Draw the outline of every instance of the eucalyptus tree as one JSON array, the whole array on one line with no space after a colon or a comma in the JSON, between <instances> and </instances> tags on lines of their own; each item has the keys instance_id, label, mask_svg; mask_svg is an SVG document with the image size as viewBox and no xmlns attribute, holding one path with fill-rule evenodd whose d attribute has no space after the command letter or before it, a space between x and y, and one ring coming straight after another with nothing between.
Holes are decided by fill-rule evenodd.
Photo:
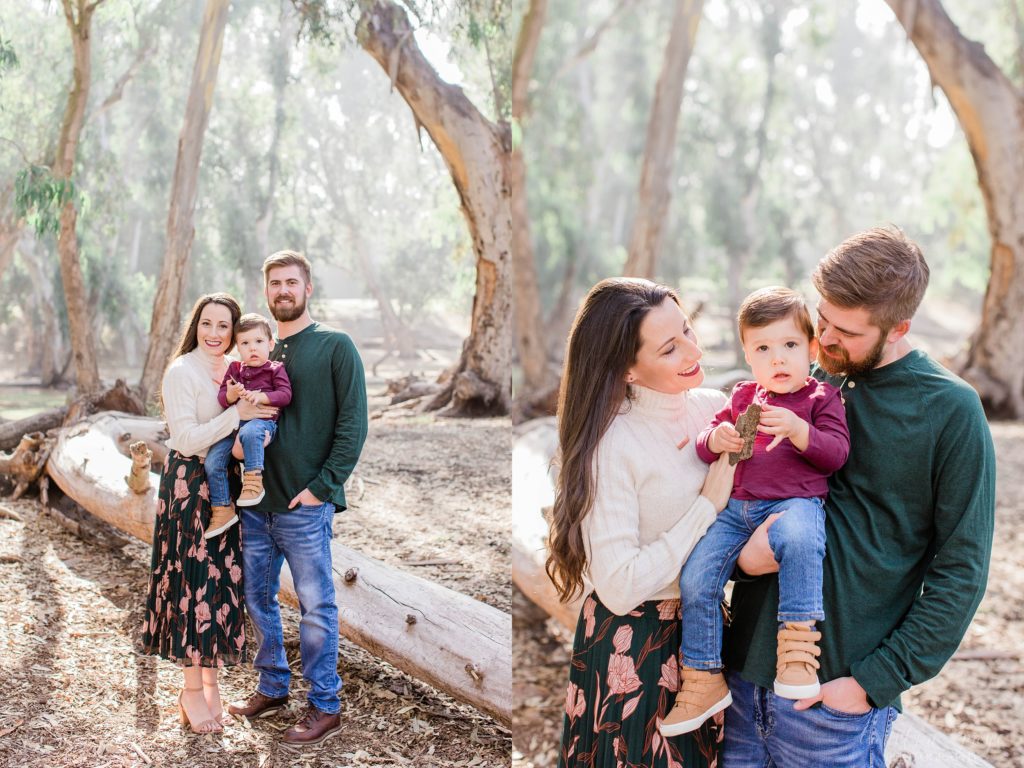
<instances>
[{"instance_id":1,"label":"eucalyptus tree","mask_svg":"<svg viewBox=\"0 0 1024 768\"><path fill-rule=\"evenodd\" d=\"M986 52L984 47L962 33L938 0L886 0L927 65L933 81L945 93L961 125L972 154L987 215L991 241L991 274L983 305L981 323L973 337L963 375L976 387L989 414L1013 418L1024 417L1024 312L1024 200L1020 193L1024 180L1024 98L1020 89Z\"/></svg>"},{"instance_id":2,"label":"eucalyptus tree","mask_svg":"<svg viewBox=\"0 0 1024 768\"><path fill-rule=\"evenodd\" d=\"M494 117L489 119L464 90L445 81L422 52L405 8L390 0L361 0L338 3L336 8L322 1L296 3L314 36L330 37L329 25L342 14L356 17L353 35L363 49L380 65L413 113L418 126L427 133L444 160L457 192L476 258L476 287L469 333L458 361L442 393L431 402L430 408L449 406L446 412L453 415L507 414L511 398L511 218L509 201L508 160L512 140L501 86L508 78L494 67L507 68L503 60L490 58ZM500 2L464 4L474 19L481 18L489 25L500 27L503 9Z\"/></svg>"},{"instance_id":3,"label":"eucalyptus tree","mask_svg":"<svg viewBox=\"0 0 1024 768\"><path fill-rule=\"evenodd\" d=\"M204 136L212 107L230 0L207 0L178 147L166 227L166 246L150 326L148 352L139 384L144 400L156 391L169 359L180 321L183 277L194 237L193 217L198 189L200 163Z\"/></svg>"}]
</instances>

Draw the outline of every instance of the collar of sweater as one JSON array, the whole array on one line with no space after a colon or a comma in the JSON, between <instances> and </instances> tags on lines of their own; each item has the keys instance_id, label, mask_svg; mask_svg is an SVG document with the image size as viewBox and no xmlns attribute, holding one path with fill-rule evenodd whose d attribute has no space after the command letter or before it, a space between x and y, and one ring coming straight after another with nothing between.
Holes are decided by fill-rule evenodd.
<instances>
[{"instance_id":1,"label":"collar of sweater","mask_svg":"<svg viewBox=\"0 0 1024 768\"><path fill-rule=\"evenodd\" d=\"M634 384L631 388L631 395L624 405L624 411L632 410L642 414L660 418L678 418L684 416L687 410L688 396L687 390L676 394L670 394L661 392Z\"/></svg>"}]
</instances>

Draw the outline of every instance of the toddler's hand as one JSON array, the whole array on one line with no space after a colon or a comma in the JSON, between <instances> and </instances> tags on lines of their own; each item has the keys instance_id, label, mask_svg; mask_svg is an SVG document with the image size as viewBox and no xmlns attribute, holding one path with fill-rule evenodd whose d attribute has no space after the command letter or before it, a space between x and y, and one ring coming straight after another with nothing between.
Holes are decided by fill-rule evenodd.
<instances>
[{"instance_id":1,"label":"toddler's hand","mask_svg":"<svg viewBox=\"0 0 1024 768\"><path fill-rule=\"evenodd\" d=\"M798 450L802 451L806 449L808 444L809 430L809 424L793 412L780 406L773 406L765 404L763 407L758 427L758 431L775 436L770 444L766 447L766 451L770 451L780 443L784 438L788 438Z\"/></svg>"},{"instance_id":2,"label":"toddler's hand","mask_svg":"<svg viewBox=\"0 0 1024 768\"><path fill-rule=\"evenodd\" d=\"M260 393L256 391L250 391L246 390L242 395L246 401L254 405L260 405L261 403L259 397Z\"/></svg>"},{"instance_id":3,"label":"toddler's hand","mask_svg":"<svg viewBox=\"0 0 1024 768\"><path fill-rule=\"evenodd\" d=\"M742 450L744 442L742 437L732 423L724 422L715 427L709 435L708 443L708 447L712 452L717 454L737 452Z\"/></svg>"},{"instance_id":4,"label":"toddler's hand","mask_svg":"<svg viewBox=\"0 0 1024 768\"><path fill-rule=\"evenodd\" d=\"M231 380L227 386L226 391L228 402L236 402L246 391L241 383Z\"/></svg>"}]
</instances>

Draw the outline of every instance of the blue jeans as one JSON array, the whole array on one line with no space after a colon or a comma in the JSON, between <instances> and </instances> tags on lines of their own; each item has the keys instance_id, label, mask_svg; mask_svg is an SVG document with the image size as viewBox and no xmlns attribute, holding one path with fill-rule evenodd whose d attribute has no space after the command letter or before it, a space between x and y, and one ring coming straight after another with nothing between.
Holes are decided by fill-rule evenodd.
<instances>
[{"instance_id":1,"label":"blue jeans","mask_svg":"<svg viewBox=\"0 0 1024 768\"><path fill-rule=\"evenodd\" d=\"M288 563L300 605L300 650L304 679L311 685L307 700L321 711L333 714L340 711L339 691L343 685L337 670L339 634L330 546L334 505L327 501L319 506L302 506L293 510L276 513L257 512L250 508L242 508L242 543L244 567L246 608L254 624L257 648L254 665L259 674L258 692L276 699L288 693L291 675L284 650L282 625L278 596L282 563Z\"/></svg>"},{"instance_id":2,"label":"blue jeans","mask_svg":"<svg viewBox=\"0 0 1024 768\"><path fill-rule=\"evenodd\" d=\"M228 484L227 469L235 439L233 434L219 441L209 448L204 463L210 494L211 506L228 506L231 501ZM268 420L255 419L241 422L237 435L242 445L245 458L245 471L262 470L264 466L264 447L265 433L269 432L271 440L275 436L277 429L277 422Z\"/></svg>"},{"instance_id":3,"label":"blue jeans","mask_svg":"<svg viewBox=\"0 0 1024 768\"><path fill-rule=\"evenodd\" d=\"M822 597L822 561L825 554L824 510L822 499L791 498L771 501L748 501L731 499L686 560L680 578L682 610L682 656L684 665L698 669L721 669L722 617L720 606L726 582L730 579L741 549L758 526L772 513L785 513L768 529L769 542L779 566L779 622L824 620Z\"/></svg>"},{"instance_id":4,"label":"blue jeans","mask_svg":"<svg viewBox=\"0 0 1024 768\"><path fill-rule=\"evenodd\" d=\"M872 708L868 713L859 715L845 713L820 705L804 711L794 710L794 701L779 697L771 690L749 683L735 673L727 672L727 680L733 699L732 705L726 710L725 717L722 763L727 768L805 768L809 766L828 766L832 768L885 768L884 749L898 713L894 707Z\"/></svg>"}]
</instances>

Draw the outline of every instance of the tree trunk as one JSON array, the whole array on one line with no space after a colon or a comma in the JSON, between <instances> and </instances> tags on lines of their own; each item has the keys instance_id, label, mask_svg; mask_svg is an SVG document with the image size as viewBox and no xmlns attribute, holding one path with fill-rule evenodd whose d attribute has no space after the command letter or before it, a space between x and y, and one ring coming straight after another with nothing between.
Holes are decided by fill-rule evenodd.
<instances>
[{"instance_id":1,"label":"tree trunk","mask_svg":"<svg viewBox=\"0 0 1024 768\"><path fill-rule=\"evenodd\" d=\"M92 392L99 388L100 382L97 362L78 250L76 225L77 213L73 195L69 195L61 210L58 240L58 250L74 359L76 382L80 392ZM63 10L71 37L74 64L72 84L65 109L57 148L53 176L70 184L73 180L77 149L88 101L91 77L91 22L94 11L103 0L63 0Z\"/></svg>"},{"instance_id":2,"label":"tree trunk","mask_svg":"<svg viewBox=\"0 0 1024 768\"><path fill-rule=\"evenodd\" d=\"M990 417L1024 418L1024 282L1024 197L1019 193L1024 186L1024 100L1016 87L987 55L982 45L965 37L953 23L938 0L886 0L927 65L933 82L944 91L961 125L973 157L985 206L991 238L991 273L983 305L981 323L972 338L962 375L976 388Z\"/></svg>"},{"instance_id":3,"label":"tree trunk","mask_svg":"<svg viewBox=\"0 0 1024 768\"><path fill-rule=\"evenodd\" d=\"M340 634L398 668L507 725L511 724L511 616L493 607L366 557L335 542L331 548L340 613ZM103 412L61 431L50 457L46 470L63 491L96 516L143 541L152 541L158 478L150 474L150 488L142 493L133 492L126 483L132 464L127 447L137 440L143 440L155 455L167 456L162 421ZM281 597L295 606L298 602L287 566L283 567Z\"/></svg>"},{"instance_id":4,"label":"tree trunk","mask_svg":"<svg viewBox=\"0 0 1024 768\"><path fill-rule=\"evenodd\" d=\"M268 74L274 89L274 123L271 141L266 158L266 186L259 204L260 212L254 227L256 253L250 255L252 263L242 263L246 305L252 311L264 302L264 282L261 268L263 259L278 249L271 247L270 232L274 221L276 192L280 175L280 162L279 155L281 139L286 118L285 95L289 79L295 29L295 16L290 7L281 2L279 10L279 27Z\"/></svg>"},{"instance_id":5,"label":"tree trunk","mask_svg":"<svg viewBox=\"0 0 1024 768\"><path fill-rule=\"evenodd\" d=\"M410 107L419 127L425 129L444 159L458 193L476 256L476 290L473 305L470 336L466 339L452 381L430 407L438 408L450 403L449 415L502 415L508 413L511 396L511 249L512 231L508 161L511 140L508 125L496 125L485 118L459 88L443 81L420 51L405 11L390 0L361 0L362 15L357 25L357 40L390 76L393 84Z\"/></svg>"},{"instance_id":6,"label":"tree trunk","mask_svg":"<svg viewBox=\"0 0 1024 768\"><path fill-rule=\"evenodd\" d=\"M522 394L517 393L517 401L527 402L535 395L550 387L552 376L549 372L536 265L530 226L526 187L526 166L521 137L519 144L513 146L509 162L509 183L511 196L514 315L518 357L523 373ZM513 121L520 127L520 138L525 131L528 112L528 89L536 53L547 10L547 0L531 0L522 21L512 64L511 107Z\"/></svg>"},{"instance_id":7,"label":"tree trunk","mask_svg":"<svg viewBox=\"0 0 1024 768\"><path fill-rule=\"evenodd\" d=\"M149 346L140 385L145 399L157 391L175 340L180 333L181 305L185 272L194 235L193 217L198 187L199 168L204 136L212 106L229 4L228 0L207 0L199 45L186 107L183 127L180 135L167 222L166 249L154 305L149 334Z\"/></svg>"},{"instance_id":8,"label":"tree trunk","mask_svg":"<svg viewBox=\"0 0 1024 768\"><path fill-rule=\"evenodd\" d=\"M671 198L677 128L687 66L694 45L704 0L676 0L674 16L648 125L643 164L631 239L623 275L654 278L665 219Z\"/></svg>"}]
</instances>

